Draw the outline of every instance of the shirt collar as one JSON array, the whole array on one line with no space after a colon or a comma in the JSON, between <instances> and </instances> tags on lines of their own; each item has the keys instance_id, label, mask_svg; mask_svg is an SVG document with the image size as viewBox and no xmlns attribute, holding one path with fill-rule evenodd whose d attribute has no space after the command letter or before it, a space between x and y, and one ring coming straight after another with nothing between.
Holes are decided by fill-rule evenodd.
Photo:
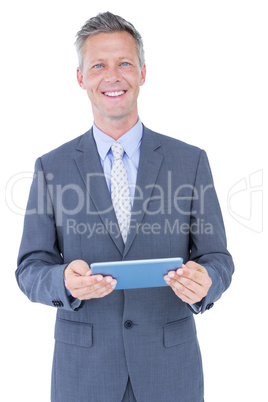
<instances>
[{"instance_id":1,"label":"shirt collar","mask_svg":"<svg viewBox=\"0 0 268 402\"><path fill-rule=\"evenodd\" d=\"M142 124L139 118L138 121L135 126L134 126L127 132L119 138L117 142L119 142L123 147L125 151L129 158L131 158L139 147L141 141L143 130ZM93 123L93 135L97 146L98 152L102 160L104 160L111 147L115 140L103 132Z\"/></svg>"}]
</instances>

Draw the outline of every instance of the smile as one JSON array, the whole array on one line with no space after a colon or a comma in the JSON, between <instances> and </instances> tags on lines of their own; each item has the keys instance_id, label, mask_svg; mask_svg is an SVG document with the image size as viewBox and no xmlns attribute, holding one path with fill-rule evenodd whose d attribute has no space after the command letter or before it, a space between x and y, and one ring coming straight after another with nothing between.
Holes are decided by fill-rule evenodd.
<instances>
[{"instance_id":1,"label":"smile","mask_svg":"<svg viewBox=\"0 0 268 402\"><path fill-rule=\"evenodd\" d=\"M126 93L126 91L120 91L116 92L103 92L104 95L111 97L117 97L122 95Z\"/></svg>"}]
</instances>

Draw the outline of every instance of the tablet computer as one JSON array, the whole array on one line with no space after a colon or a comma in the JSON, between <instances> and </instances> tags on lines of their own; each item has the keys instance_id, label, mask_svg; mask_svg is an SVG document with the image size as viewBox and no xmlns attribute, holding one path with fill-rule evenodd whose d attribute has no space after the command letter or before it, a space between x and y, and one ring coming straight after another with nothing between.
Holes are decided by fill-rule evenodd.
<instances>
[{"instance_id":1,"label":"tablet computer","mask_svg":"<svg viewBox=\"0 0 268 402\"><path fill-rule=\"evenodd\" d=\"M128 289L154 287L168 286L163 278L169 271L179 269L183 262L183 258L177 257L175 258L149 259L145 260L137 260L105 262L92 263L90 267L93 275L98 274L105 276L111 276L117 280L117 284L115 289Z\"/></svg>"}]
</instances>

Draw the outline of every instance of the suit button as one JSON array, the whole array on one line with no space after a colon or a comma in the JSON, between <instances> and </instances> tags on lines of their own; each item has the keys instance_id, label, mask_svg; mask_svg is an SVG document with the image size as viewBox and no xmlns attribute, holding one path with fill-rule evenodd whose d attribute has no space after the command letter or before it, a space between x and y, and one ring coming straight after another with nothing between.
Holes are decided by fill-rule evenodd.
<instances>
[{"instance_id":1,"label":"suit button","mask_svg":"<svg viewBox=\"0 0 268 402\"><path fill-rule=\"evenodd\" d=\"M214 305L214 303L211 303L207 305L206 310L207 310L211 309Z\"/></svg>"},{"instance_id":2,"label":"suit button","mask_svg":"<svg viewBox=\"0 0 268 402\"><path fill-rule=\"evenodd\" d=\"M127 329L131 329L134 325L134 324L131 320L127 320L126 322L125 320L124 327Z\"/></svg>"},{"instance_id":3,"label":"suit button","mask_svg":"<svg viewBox=\"0 0 268 402\"><path fill-rule=\"evenodd\" d=\"M64 305L62 301L58 300L53 300L52 302L55 307L63 307Z\"/></svg>"}]
</instances>

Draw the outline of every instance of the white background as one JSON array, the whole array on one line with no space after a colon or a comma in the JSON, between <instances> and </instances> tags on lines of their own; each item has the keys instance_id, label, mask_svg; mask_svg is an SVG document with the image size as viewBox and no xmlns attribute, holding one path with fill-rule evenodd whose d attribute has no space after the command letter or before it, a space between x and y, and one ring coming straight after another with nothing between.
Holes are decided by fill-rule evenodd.
<instances>
[{"instance_id":1,"label":"white background","mask_svg":"<svg viewBox=\"0 0 268 402\"><path fill-rule=\"evenodd\" d=\"M149 128L206 149L209 157L228 235L228 245L236 264L236 270L231 287L210 311L196 318L204 365L206 402L268 402L267 301L267 224L263 207L266 201L267 151L268 62L267 52L268 32L267 1L212 0L164 1L121 1L49 0L45 2L9 0L0 9L1 49L1 154L1 209L3 213L1 221L1 363L2 369L1 399L6 401L48 402L50 397L50 385L55 309L31 303L18 289L14 275L23 222L23 212L28 196L30 179L19 180L13 188L14 205L10 202L12 177L23 172L32 172L37 157L88 130L92 123L92 116L88 99L76 82L76 56L73 43L76 33L86 20L101 11L111 11L131 21L143 36L146 54L147 80L140 94L139 113L142 120ZM4 190L7 184L8 207L4 199Z\"/></svg>"}]
</instances>

